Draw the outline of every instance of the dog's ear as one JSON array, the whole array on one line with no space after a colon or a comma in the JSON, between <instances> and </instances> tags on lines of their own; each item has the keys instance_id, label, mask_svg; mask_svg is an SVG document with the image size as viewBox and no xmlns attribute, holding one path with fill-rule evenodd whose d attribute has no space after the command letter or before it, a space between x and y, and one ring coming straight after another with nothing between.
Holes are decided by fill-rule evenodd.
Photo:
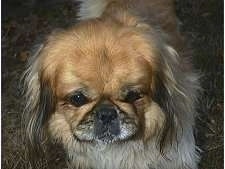
<instances>
[{"instance_id":1,"label":"dog's ear","mask_svg":"<svg viewBox=\"0 0 225 169\"><path fill-rule=\"evenodd\" d=\"M27 151L27 155L33 166L38 157L43 155L43 148L42 146L43 142L46 138L44 131L45 126L48 119L51 113L54 112L55 104L55 98L52 90L50 85L47 80L43 79L41 67L40 62L41 58L40 56L42 51L43 45L41 45L34 56L34 58L31 58L29 65L24 74L23 80L24 82L24 86L25 106L24 113L23 117L24 117L25 138L26 147Z\"/></svg>"},{"instance_id":2,"label":"dog's ear","mask_svg":"<svg viewBox=\"0 0 225 169\"><path fill-rule=\"evenodd\" d=\"M195 112L194 105L197 100L196 96L199 89L200 89L197 74L191 72L190 68L188 68L190 64L185 58L181 59L177 52L171 47L167 45L161 46L160 53L157 67L158 69L155 73L155 77L153 87L153 100L158 103L161 108L165 114L166 119L165 120L163 127L159 136L159 140L158 145L161 153L164 153L164 148L169 144L172 146L177 146L173 144L178 143L181 139L183 137L183 133L189 133L191 132L182 130L192 130L192 126L194 123L194 116Z\"/></svg>"}]
</instances>

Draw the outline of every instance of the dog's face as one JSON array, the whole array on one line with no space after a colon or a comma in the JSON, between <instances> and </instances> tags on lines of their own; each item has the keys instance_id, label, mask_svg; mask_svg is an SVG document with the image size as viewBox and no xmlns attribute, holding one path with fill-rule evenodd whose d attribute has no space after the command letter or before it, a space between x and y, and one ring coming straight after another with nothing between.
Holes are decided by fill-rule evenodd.
<instances>
[{"instance_id":1,"label":"dog's face","mask_svg":"<svg viewBox=\"0 0 225 169\"><path fill-rule=\"evenodd\" d=\"M75 28L65 32L54 35L46 45L39 56L41 68L41 83L44 87L48 86L51 90L53 94L54 104L54 111L50 114L60 114L60 117L64 118L67 124L62 124L61 128L68 124L71 132L71 136L80 141L112 143L110 142L123 141L130 139L144 138L146 139L155 134L156 129L160 127L164 119L163 114L157 106L152 106L153 73L152 68L151 59L157 53L154 53L154 47L150 45L145 39L141 37L141 33L128 27L120 28L120 25L112 25L103 24L98 21L94 21L79 25ZM50 130L58 137L64 137L64 133L59 134L53 129L56 127L51 127L52 122L54 125L54 120L50 120Z\"/></svg>"},{"instance_id":2,"label":"dog's face","mask_svg":"<svg viewBox=\"0 0 225 169\"><path fill-rule=\"evenodd\" d=\"M125 50L121 51L114 51L117 49L105 49L101 47L98 49L94 49L91 47L88 52L76 57L73 57L71 61L62 63L63 67L59 72L56 82L57 85L56 92L59 99L57 111L63 113L71 127L71 131L75 137L82 141L102 141L106 143L114 141L127 139L135 135L140 128L141 122L139 118L143 116L144 107L148 103L149 87L150 87L146 80L151 78L150 71L147 71L142 62L139 63L136 56L131 56L130 52ZM129 60L128 57L134 57Z\"/></svg>"}]
</instances>

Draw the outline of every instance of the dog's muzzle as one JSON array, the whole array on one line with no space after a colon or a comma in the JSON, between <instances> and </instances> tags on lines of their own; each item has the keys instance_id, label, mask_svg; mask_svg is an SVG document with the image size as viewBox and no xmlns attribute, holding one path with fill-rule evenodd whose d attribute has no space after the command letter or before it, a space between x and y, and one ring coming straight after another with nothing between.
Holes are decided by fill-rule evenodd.
<instances>
[{"instance_id":1,"label":"dog's muzzle","mask_svg":"<svg viewBox=\"0 0 225 169\"><path fill-rule=\"evenodd\" d=\"M110 142L120 134L120 129L119 114L118 116L119 110L114 105L108 104L101 104L93 111L97 112L95 113L94 134L97 139L104 142Z\"/></svg>"},{"instance_id":2,"label":"dog's muzzle","mask_svg":"<svg viewBox=\"0 0 225 169\"><path fill-rule=\"evenodd\" d=\"M123 112L120 108L112 103L108 102L101 102L95 106L84 118L79 124L73 127L72 128L74 136L81 141L87 141L104 143L109 144L107 143L112 143L116 141L126 140L130 138L135 135L138 129L138 123L137 118L133 117L130 117L127 113Z\"/></svg>"}]
</instances>

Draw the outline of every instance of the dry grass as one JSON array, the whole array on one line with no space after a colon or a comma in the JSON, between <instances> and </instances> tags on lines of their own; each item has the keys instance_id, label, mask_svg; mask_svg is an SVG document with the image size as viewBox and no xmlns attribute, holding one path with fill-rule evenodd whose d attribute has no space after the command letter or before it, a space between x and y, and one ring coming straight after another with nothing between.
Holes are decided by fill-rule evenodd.
<instances>
[{"instance_id":1,"label":"dry grass","mask_svg":"<svg viewBox=\"0 0 225 169\"><path fill-rule=\"evenodd\" d=\"M29 165L25 157L25 149L22 138L23 134L21 127L22 102L19 84L19 78L24 68L26 57L29 57L29 52L32 45L38 41L41 41L43 37L57 27L67 26L75 21L75 12L68 2L61 4L52 6L51 1L45 6L40 6L34 9L28 8L27 4L21 2L17 0L10 0L6 6L7 15L3 14L2 41L2 130L2 169L28 169ZM197 126L196 133L197 143L203 151L202 158L199 169L219 169L223 168L223 77L223 2L222 0L178 0L177 7L178 14L182 23L181 26L182 31L186 34L194 48L194 62L196 67L203 75L201 81L204 90L200 99L198 108L199 116L197 120ZM65 168L65 164L64 159L65 155L59 145L57 148L50 148L48 162L45 161L41 163L39 168L43 169L48 168L61 169ZM15 4L11 2L18 2Z\"/></svg>"}]
</instances>

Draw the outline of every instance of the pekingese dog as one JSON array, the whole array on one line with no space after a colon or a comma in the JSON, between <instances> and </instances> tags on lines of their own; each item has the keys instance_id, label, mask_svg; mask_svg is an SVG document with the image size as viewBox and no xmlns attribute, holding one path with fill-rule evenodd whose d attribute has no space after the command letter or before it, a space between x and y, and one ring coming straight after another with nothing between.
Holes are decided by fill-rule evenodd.
<instances>
[{"instance_id":1,"label":"pekingese dog","mask_svg":"<svg viewBox=\"0 0 225 169\"><path fill-rule=\"evenodd\" d=\"M25 75L26 89L26 103L25 114L26 118L27 146L33 156L42 148L43 140L47 137L62 144L68 155L71 166L75 169L197 169L198 155L193 134L193 130L195 115L195 105L199 86L197 74L193 70L190 61L190 54L178 29L173 0L81 0L79 15L80 23L57 33L53 33L38 51L30 63Z\"/></svg>"}]
</instances>

